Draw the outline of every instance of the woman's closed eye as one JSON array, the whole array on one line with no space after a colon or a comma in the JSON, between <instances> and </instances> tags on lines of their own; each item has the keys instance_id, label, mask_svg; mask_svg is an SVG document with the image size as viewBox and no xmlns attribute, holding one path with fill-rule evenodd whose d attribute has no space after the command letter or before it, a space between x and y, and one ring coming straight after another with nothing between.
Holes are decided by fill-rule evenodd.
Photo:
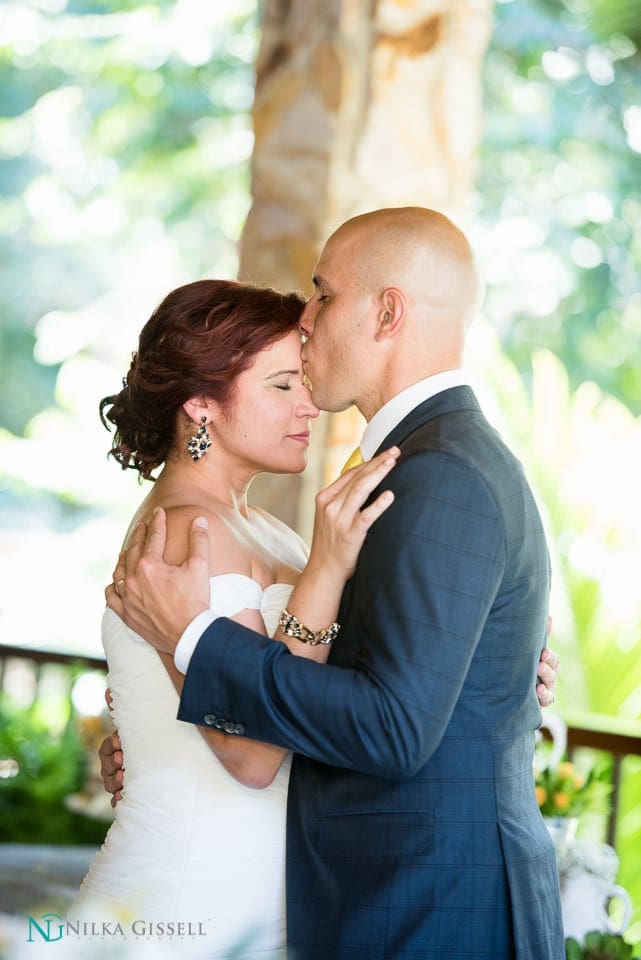
<instances>
[{"instance_id":1,"label":"woman's closed eye","mask_svg":"<svg viewBox=\"0 0 641 960\"><path fill-rule=\"evenodd\" d=\"M289 384L274 384L274 388L285 391L290 391L291 389L291 385Z\"/></svg>"}]
</instances>

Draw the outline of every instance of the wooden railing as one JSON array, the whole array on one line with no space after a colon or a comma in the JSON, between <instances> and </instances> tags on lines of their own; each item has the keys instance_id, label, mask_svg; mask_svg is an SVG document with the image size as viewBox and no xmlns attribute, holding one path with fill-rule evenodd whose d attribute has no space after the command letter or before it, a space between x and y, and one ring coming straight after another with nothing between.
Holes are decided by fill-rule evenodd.
<instances>
[{"instance_id":1,"label":"wooden railing","mask_svg":"<svg viewBox=\"0 0 641 960\"><path fill-rule=\"evenodd\" d=\"M613 757L613 774L611 806L606 829L606 841L616 848L616 834L623 760L630 756L641 756L641 723L625 722L609 716L581 715L575 714L564 718L568 724L568 751L571 755L576 748L589 748L607 753ZM62 665L69 669L70 685L77 668L107 672L107 664L105 658L55 652L0 644L0 690L4 689L5 668L8 659L21 659L31 662L35 677L35 695L36 697L42 669L47 665Z\"/></svg>"},{"instance_id":2,"label":"wooden railing","mask_svg":"<svg viewBox=\"0 0 641 960\"><path fill-rule=\"evenodd\" d=\"M88 669L107 670L107 663L105 657L95 657L79 654L66 653L0 644L0 690L3 686L5 665L7 659L16 658L31 661L35 666L37 671L44 664L59 664L67 666L81 665Z\"/></svg>"},{"instance_id":3,"label":"wooden railing","mask_svg":"<svg viewBox=\"0 0 641 960\"><path fill-rule=\"evenodd\" d=\"M65 653L0 644L0 691L5 692L5 682L8 662L12 660L26 661L30 666L33 679L33 689L32 700L37 699L44 670L50 666L60 666L66 671L67 680L65 693L69 701L70 715L72 711L70 696L73 684L78 674L87 671L96 671L107 672L107 663L105 657L96 657L78 654Z\"/></svg>"},{"instance_id":4,"label":"wooden railing","mask_svg":"<svg viewBox=\"0 0 641 960\"><path fill-rule=\"evenodd\" d=\"M616 849L616 837L623 761L630 756L641 756L641 723L622 720L611 716L585 715L573 714L565 718L568 725L568 752L571 757L576 748L589 748L609 754L613 759L612 792L606 832L606 841Z\"/></svg>"}]
</instances>

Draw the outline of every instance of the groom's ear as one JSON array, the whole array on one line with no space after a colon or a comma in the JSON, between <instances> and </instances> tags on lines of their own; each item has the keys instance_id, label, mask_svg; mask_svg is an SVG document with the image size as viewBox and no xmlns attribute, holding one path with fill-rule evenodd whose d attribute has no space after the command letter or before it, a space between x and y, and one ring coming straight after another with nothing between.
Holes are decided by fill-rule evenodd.
<instances>
[{"instance_id":1,"label":"groom's ear","mask_svg":"<svg viewBox=\"0 0 641 960\"><path fill-rule=\"evenodd\" d=\"M375 337L376 341L380 342L391 339L397 335L403 325L407 311L406 297L400 289L393 287L388 287L383 290L380 296L376 325Z\"/></svg>"}]
</instances>

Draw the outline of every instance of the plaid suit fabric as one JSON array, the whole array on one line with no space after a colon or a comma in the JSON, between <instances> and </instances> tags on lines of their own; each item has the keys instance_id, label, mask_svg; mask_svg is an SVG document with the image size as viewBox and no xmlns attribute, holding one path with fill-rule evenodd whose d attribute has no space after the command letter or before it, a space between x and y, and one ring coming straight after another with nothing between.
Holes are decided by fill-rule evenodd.
<instances>
[{"instance_id":1,"label":"plaid suit fabric","mask_svg":"<svg viewBox=\"0 0 641 960\"><path fill-rule=\"evenodd\" d=\"M303 662L227 620L214 623L199 645L185 684L183 718L195 720L205 712L221 709L244 724L247 734L296 749L290 784L287 839L288 941L296 960L434 960L449 957L459 960L562 960L564 953L555 856L535 801L532 778L533 734L541 719L535 692L536 667L546 635L550 567L539 515L520 466L484 418L470 388L457 387L437 395L413 411L383 442L401 445L401 461L384 482L395 492L395 502L368 534L355 575L345 589L339 617L343 627L327 667Z\"/></svg>"}]
</instances>

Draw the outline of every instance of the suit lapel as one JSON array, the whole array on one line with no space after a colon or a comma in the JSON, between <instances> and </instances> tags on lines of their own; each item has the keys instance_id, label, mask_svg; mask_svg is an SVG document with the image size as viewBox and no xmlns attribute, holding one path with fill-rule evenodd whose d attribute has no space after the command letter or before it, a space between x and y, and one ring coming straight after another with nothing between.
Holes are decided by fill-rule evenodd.
<instances>
[{"instance_id":1,"label":"suit lapel","mask_svg":"<svg viewBox=\"0 0 641 960\"><path fill-rule=\"evenodd\" d=\"M374 456L391 446L395 445L399 446L418 428L429 421L445 414L466 410L480 412L480 407L471 386L457 386L440 392L422 403L409 413L387 436L376 451Z\"/></svg>"},{"instance_id":2,"label":"suit lapel","mask_svg":"<svg viewBox=\"0 0 641 960\"><path fill-rule=\"evenodd\" d=\"M403 445L415 431L431 420L449 413L467 410L471 412L480 412L480 407L472 389L467 386L458 386L441 392L423 402L406 416L386 437L376 452L377 453L393 445ZM350 617L353 611L355 579L351 578L346 584L342 596L338 617L339 622L345 625L346 629L333 645L328 662L340 666L349 666L354 664L358 654L355 635L349 628Z\"/></svg>"}]
</instances>

